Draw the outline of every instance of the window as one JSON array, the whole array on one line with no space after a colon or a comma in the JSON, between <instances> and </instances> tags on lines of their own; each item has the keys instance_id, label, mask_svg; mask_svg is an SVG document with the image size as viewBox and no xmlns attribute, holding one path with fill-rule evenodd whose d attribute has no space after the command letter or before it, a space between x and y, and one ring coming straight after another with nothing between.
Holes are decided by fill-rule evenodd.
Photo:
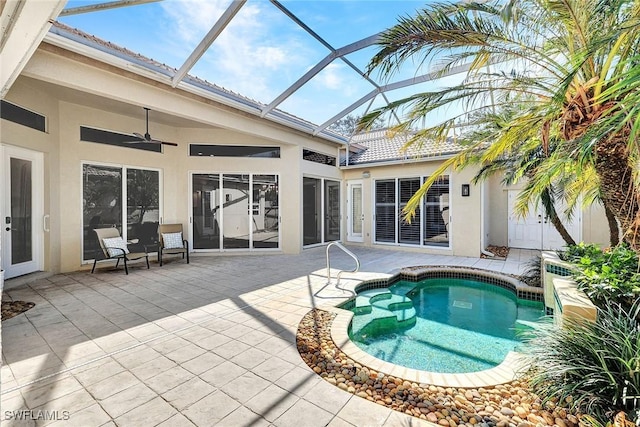
<instances>
[{"instance_id":1,"label":"window","mask_svg":"<svg viewBox=\"0 0 640 427\"><path fill-rule=\"evenodd\" d=\"M83 260L87 261L94 258L99 247L99 243L93 230L97 228L116 227L125 240L138 239L140 244L145 244L150 252L156 250L158 239L158 227L160 215L159 190L160 175L159 171L116 166L108 166L88 164L83 164ZM126 205L122 202L126 199Z\"/></svg>"},{"instance_id":2,"label":"window","mask_svg":"<svg viewBox=\"0 0 640 427\"><path fill-rule=\"evenodd\" d=\"M264 146L249 146L227 145L190 144L190 156L206 156L229 157L247 157L270 158L280 158L280 147Z\"/></svg>"},{"instance_id":3,"label":"window","mask_svg":"<svg viewBox=\"0 0 640 427\"><path fill-rule=\"evenodd\" d=\"M396 243L396 187L395 180L377 180L375 183L375 241L380 242L385 242Z\"/></svg>"},{"instance_id":4,"label":"window","mask_svg":"<svg viewBox=\"0 0 640 427\"><path fill-rule=\"evenodd\" d=\"M45 116L39 114L23 108L1 99L0 104L0 118L37 130L42 132L46 132L46 120Z\"/></svg>"},{"instance_id":5,"label":"window","mask_svg":"<svg viewBox=\"0 0 640 427\"><path fill-rule=\"evenodd\" d=\"M80 129L80 137L81 141L98 143L141 150L156 152L162 152L161 144L140 142L136 142L138 138L130 134L125 134L104 130L81 126Z\"/></svg>"},{"instance_id":6,"label":"window","mask_svg":"<svg viewBox=\"0 0 640 427\"><path fill-rule=\"evenodd\" d=\"M332 166L336 166L336 157L320 153L307 149L303 149L303 159L309 161L313 162Z\"/></svg>"},{"instance_id":7,"label":"window","mask_svg":"<svg viewBox=\"0 0 640 427\"><path fill-rule=\"evenodd\" d=\"M410 223L403 219L403 209L411 198L426 179L418 177L381 180L376 180L374 186L375 196L375 230L374 237L376 242L408 245L429 246L449 246L449 178L445 176L437 180L430 188L418 206Z\"/></svg>"}]
</instances>

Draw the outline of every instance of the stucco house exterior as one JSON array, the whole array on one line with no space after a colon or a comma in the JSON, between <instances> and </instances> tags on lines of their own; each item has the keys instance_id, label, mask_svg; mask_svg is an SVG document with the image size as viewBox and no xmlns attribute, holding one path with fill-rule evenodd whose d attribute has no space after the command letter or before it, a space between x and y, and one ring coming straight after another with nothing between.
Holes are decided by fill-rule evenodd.
<instances>
[{"instance_id":1,"label":"stucco house exterior","mask_svg":"<svg viewBox=\"0 0 640 427\"><path fill-rule=\"evenodd\" d=\"M0 144L0 210L3 221L1 263L7 279L36 271L67 272L90 267L98 246L92 229L107 226L119 227L124 238L139 238L153 252L159 223L182 223L192 250L217 256L227 253L298 253L306 248L337 240L357 245L391 246L434 253L477 257L489 245L543 248L557 246L545 221L534 213L531 219L516 219L510 212L510 199L518 189L504 188L496 178L475 186L470 183L477 170L469 168L443 176L426 196L413 223L402 222L400 210L419 185L447 158L459 149L453 141L445 146L428 146L402 153L403 138L378 130L348 138L326 131L311 134L308 123L278 109L263 117L253 111L260 108L254 101L193 77L175 87L169 83L166 66L57 23L29 59L2 101ZM583 211L574 221L575 239L607 244L608 233L602 211L596 206ZM137 142L133 134L147 131L155 138L178 146ZM150 109L148 123L144 108Z\"/></svg>"}]
</instances>

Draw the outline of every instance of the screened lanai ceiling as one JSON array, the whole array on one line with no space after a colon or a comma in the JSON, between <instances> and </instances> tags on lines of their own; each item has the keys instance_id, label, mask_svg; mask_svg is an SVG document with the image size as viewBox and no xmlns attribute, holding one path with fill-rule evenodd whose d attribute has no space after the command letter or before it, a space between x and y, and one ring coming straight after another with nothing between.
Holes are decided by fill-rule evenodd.
<instances>
[{"instance_id":1,"label":"screened lanai ceiling","mask_svg":"<svg viewBox=\"0 0 640 427\"><path fill-rule=\"evenodd\" d=\"M60 23L149 58L167 67L160 71L167 74L173 87L205 81L212 87L223 88L223 98L246 107L252 113L288 124L303 121L308 132L323 137L335 122L347 116L358 117L373 109L421 90L433 90L439 86L459 80L460 76L432 79L438 64L429 64L427 69L408 63L388 80L376 73L365 75L367 64L376 51L377 34L394 24L399 16L411 15L425 5L425 1L344 1L212 0L208 1L154 0L125 0L100 3L70 0L57 18ZM49 32L69 37L69 31L55 25Z\"/></svg>"}]
</instances>

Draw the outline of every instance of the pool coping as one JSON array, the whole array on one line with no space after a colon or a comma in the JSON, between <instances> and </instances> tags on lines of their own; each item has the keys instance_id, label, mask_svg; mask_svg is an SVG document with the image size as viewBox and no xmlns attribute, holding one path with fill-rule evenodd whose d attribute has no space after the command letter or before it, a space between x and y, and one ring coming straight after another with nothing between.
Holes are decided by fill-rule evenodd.
<instances>
[{"instance_id":1,"label":"pool coping","mask_svg":"<svg viewBox=\"0 0 640 427\"><path fill-rule=\"evenodd\" d=\"M527 365L526 357L521 353L510 351L500 364L490 369L468 373L441 373L419 370L405 367L381 360L365 352L352 342L348 335L348 328L353 316L351 311L340 308L335 305L328 305L318 308L337 314L332 322L330 331L332 339L336 345L347 357L360 364L376 371L416 383L447 387L477 388L494 386L510 382L516 379L518 373L523 371ZM413 280L422 276L443 271L450 273L467 274L503 281L513 286L513 290L519 295L523 292L542 295L542 289L528 286L513 277L491 271L466 267L444 266L435 266L410 270L404 269L395 275L381 274L373 279L370 275L362 280L358 280L357 273L344 281L343 289L355 293L363 289L367 289L367 285L378 287L387 286L408 276Z\"/></svg>"}]
</instances>

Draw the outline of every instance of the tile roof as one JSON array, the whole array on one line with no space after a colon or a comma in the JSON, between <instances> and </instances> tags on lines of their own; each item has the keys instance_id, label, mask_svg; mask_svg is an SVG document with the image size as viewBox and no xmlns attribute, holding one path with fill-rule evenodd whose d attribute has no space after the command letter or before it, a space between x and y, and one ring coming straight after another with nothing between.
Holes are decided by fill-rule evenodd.
<instances>
[{"instance_id":1,"label":"tile roof","mask_svg":"<svg viewBox=\"0 0 640 427\"><path fill-rule=\"evenodd\" d=\"M350 142L355 143L365 149L349 153L349 165L357 165L375 163L407 160L426 159L433 157L444 156L454 154L462 151L463 146L455 142L452 138L448 138L445 142L425 141L419 146L415 144L404 150L402 149L412 135L404 133L393 133L386 129L380 129L354 135ZM345 166L345 159L341 157L341 166Z\"/></svg>"}]
</instances>

